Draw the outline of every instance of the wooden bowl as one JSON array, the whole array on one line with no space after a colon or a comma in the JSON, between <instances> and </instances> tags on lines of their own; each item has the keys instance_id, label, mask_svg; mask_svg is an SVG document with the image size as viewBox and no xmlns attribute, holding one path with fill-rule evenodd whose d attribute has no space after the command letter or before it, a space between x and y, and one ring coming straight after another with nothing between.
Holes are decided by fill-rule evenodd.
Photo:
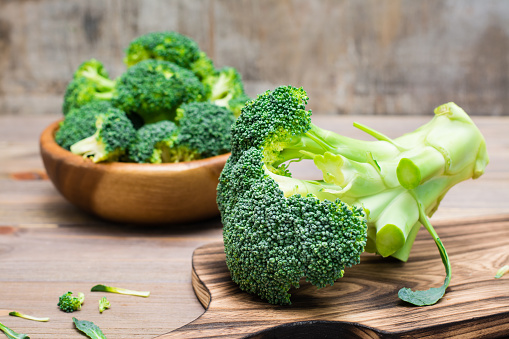
<instances>
[{"instance_id":1,"label":"wooden bowl","mask_svg":"<svg viewBox=\"0 0 509 339\"><path fill-rule=\"evenodd\" d=\"M138 223L172 223L197 221L213 217L219 214L216 202L216 190L219 176L230 153L197 161L167 164L142 164L114 162L110 163L94 163L90 160L74 154L61 147L55 142L54 135L59 126L59 120L46 128L40 138L40 151L47 174L57 189L66 199L79 208L105 219L117 222Z\"/></svg>"}]
</instances>

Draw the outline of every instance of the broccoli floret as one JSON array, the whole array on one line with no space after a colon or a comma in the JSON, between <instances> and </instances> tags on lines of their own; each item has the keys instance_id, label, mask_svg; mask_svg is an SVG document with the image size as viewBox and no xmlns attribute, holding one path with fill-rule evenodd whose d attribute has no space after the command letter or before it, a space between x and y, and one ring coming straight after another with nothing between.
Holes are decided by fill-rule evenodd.
<instances>
[{"instance_id":1,"label":"broccoli floret","mask_svg":"<svg viewBox=\"0 0 509 339\"><path fill-rule=\"evenodd\" d=\"M230 151L231 132L231 127L235 119L233 113L227 109L213 104L209 102L192 102L181 106L177 112L176 121L179 127L179 131L177 139L174 146L170 151L173 158L177 161L186 161L210 157L226 153Z\"/></svg>"},{"instance_id":2,"label":"broccoli floret","mask_svg":"<svg viewBox=\"0 0 509 339\"><path fill-rule=\"evenodd\" d=\"M164 120L156 123L145 125L138 130L134 139L129 148L129 159L134 162L141 163L154 163L171 162L171 159L166 158L170 148L172 148L177 137L178 129L174 122Z\"/></svg>"},{"instance_id":3,"label":"broccoli floret","mask_svg":"<svg viewBox=\"0 0 509 339\"><path fill-rule=\"evenodd\" d=\"M102 297L99 301L99 309L100 313L103 313L103 311L110 308L111 306L110 302L108 301L106 297Z\"/></svg>"},{"instance_id":4,"label":"broccoli floret","mask_svg":"<svg viewBox=\"0 0 509 339\"><path fill-rule=\"evenodd\" d=\"M332 283L343 274L344 267L358 263L363 249L406 261L417 232L421 224L432 234L446 268L446 280L441 288L413 292L407 289L400 291L399 298L417 305L432 304L441 298L450 280L450 263L442 243L428 220L449 188L461 181L481 176L488 161L485 143L482 135L465 112L452 102L436 108L434 120L414 131L393 140L373 130L359 124L355 126L375 137L377 141L363 141L345 137L323 129L311 123L311 111L304 110L308 99L304 89L285 86L267 92L248 102L232 128L232 153L220 177L217 200L223 222L226 259L233 280L244 290L257 294L272 303L289 304L289 287L298 287L300 278L304 277L318 288ZM308 181L292 178L288 166L292 161L311 160L323 173L323 180Z\"/></svg>"},{"instance_id":5,"label":"broccoli floret","mask_svg":"<svg viewBox=\"0 0 509 339\"><path fill-rule=\"evenodd\" d=\"M88 103L95 101L110 101L115 95L115 89L116 81L109 79L109 75L104 68L103 64L95 59L91 59L82 63L75 72L73 78L68 85L65 92L62 110L64 115L66 115L73 109L78 108Z\"/></svg>"},{"instance_id":6,"label":"broccoli floret","mask_svg":"<svg viewBox=\"0 0 509 339\"><path fill-rule=\"evenodd\" d=\"M73 297L71 292L70 291L60 296L57 305L62 311L70 313L81 309L81 305L83 304L85 297L83 293L78 293L78 297Z\"/></svg>"},{"instance_id":7,"label":"broccoli floret","mask_svg":"<svg viewBox=\"0 0 509 339\"><path fill-rule=\"evenodd\" d=\"M212 76L208 77L202 81L205 87L211 89L208 93L208 100L219 106L226 107L234 112L237 117L240 113L240 110L250 98L245 93L241 75L234 67L224 67L219 70Z\"/></svg>"},{"instance_id":8,"label":"broccoli floret","mask_svg":"<svg viewBox=\"0 0 509 339\"><path fill-rule=\"evenodd\" d=\"M97 115L107 111L108 109L113 107L109 101L94 101L78 108L74 109L68 114L66 115L64 119L60 124L55 136L55 141L62 147L70 151L70 146L85 138L90 136L96 132L96 119Z\"/></svg>"},{"instance_id":9,"label":"broccoli floret","mask_svg":"<svg viewBox=\"0 0 509 339\"><path fill-rule=\"evenodd\" d=\"M125 52L124 62L129 68L143 60L150 59L162 60L172 62L184 68L190 69L193 62L199 58L200 50L196 42L188 37L179 33L172 31L167 31L163 32L152 32L138 37L131 42Z\"/></svg>"},{"instance_id":10,"label":"broccoli floret","mask_svg":"<svg viewBox=\"0 0 509 339\"><path fill-rule=\"evenodd\" d=\"M125 154L130 144L136 135L136 131L124 112L115 108L110 108L106 111L99 114L95 117L96 130L94 134L73 144L70 148L71 152L86 157L91 157L93 162L110 161L116 161Z\"/></svg>"},{"instance_id":11,"label":"broccoli floret","mask_svg":"<svg viewBox=\"0 0 509 339\"><path fill-rule=\"evenodd\" d=\"M130 67L146 59L152 59L168 61L190 70L201 80L210 75L215 74L215 68L211 59L207 56L205 52L201 51L197 43L189 37L173 31L167 31L165 32L152 32L141 36L132 41L129 46L125 51L126 55L124 59L125 64Z\"/></svg>"},{"instance_id":12,"label":"broccoli floret","mask_svg":"<svg viewBox=\"0 0 509 339\"><path fill-rule=\"evenodd\" d=\"M200 101L205 99L205 91L203 86L196 76L192 72L173 63L165 61L149 59L142 61L131 67L123 74L120 77L117 82L117 94L113 101L114 105L129 114L135 113L142 117L145 123L152 123L163 120L173 120L175 116L176 110L182 103L193 101Z\"/></svg>"}]
</instances>

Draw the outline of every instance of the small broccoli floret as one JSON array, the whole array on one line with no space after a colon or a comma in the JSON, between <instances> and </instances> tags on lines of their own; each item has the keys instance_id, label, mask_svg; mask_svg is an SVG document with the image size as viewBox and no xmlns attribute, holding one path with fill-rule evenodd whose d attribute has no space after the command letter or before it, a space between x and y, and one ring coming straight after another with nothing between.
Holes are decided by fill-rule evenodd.
<instances>
[{"instance_id":1,"label":"small broccoli floret","mask_svg":"<svg viewBox=\"0 0 509 339\"><path fill-rule=\"evenodd\" d=\"M360 253L364 250L406 261L420 225L426 228L435 241L446 269L446 278L442 287L423 291L400 290L401 299L417 305L428 305L437 302L445 292L451 277L450 263L444 247L429 221L429 216L435 211L446 192L454 185L466 179L479 177L488 163L484 138L465 112L452 102L436 108L432 121L413 132L393 139L360 124L354 125L377 139L376 141L364 141L345 137L323 129L311 123L311 112L304 109L308 99L304 89L287 86L267 92L248 102L232 128L232 153L220 177L217 200L223 222L226 259L233 279L242 289L259 295L272 303L284 304L289 303L288 289L292 286L298 287L299 277L307 277L308 281L319 287L329 284L342 275L343 268L359 262ZM288 166L292 161L311 160L323 173L323 180L301 180L292 178Z\"/></svg>"},{"instance_id":2,"label":"small broccoli floret","mask_svg":"<svg viewBox=\"0 0 509 339\"><path fill-rule=\"evenodd\" d=\"M76 311L80 310L85 298L84 294L79 292L77 297L73 297L72 295L73 293L69 291L61 296L59 298L57 305L62 311L70 313Z\"/></svg>"},{"instance_id":3,"label":"small broccoli floret","mask_svg":"<svg viewBox=\"0 0 509 339\"><path fill-rule=\"evenodd\" d=\"M182 103L193 101L200 101L205 99L205 91L203 86L196 76L192 72L173 63L165 61L149 59L142 61L131 67L117 80L117 95L113 101L115 106L123 110L128 114L135 113L142 117L145 123L152 123L163 120L173 120L175 116L176 110Z\"/></svg>"},{"instance_id":4,"label":"small broccoli floret","mask_svg":"<svg viewBox=\"0 0 509 339\"><path fill-rule=\"evenodd\" d=\"M91 157L93 162L110 161L115 161L125 154L130 144L137 134L132 124L123 111L115 108L110 108L106 111L99 114L95 117L96 130L94 134L73 144L70 148L71 152L86 157Z\"/></svg>"},{"instance_id":5,"label":"small broccoli floret","mask_svg":"<svg viewBox=\"0 0 509 339\"><path fill-rule=\"evenodd\" d=\"M55 135L55 141L62 147L70 151L70 146L81 140L92 135L96 132L96 117L100 114L105 112L112 107L111 103L106 101L94 101L71 111L70 113L66 115Z\"/></svg>"},{"instance_id":6,"label":"small broccoli floret","mask_svg":"<svg viewBox=\"0 0 509 339\"><path fill-rule=\"evenodd\" d=\"M230 151L231 132L231 127L235 119L231 111L223 107L218 106L208 102L193 102L181 106L178 110L176 121L179 127L179 131L177 139L174 146L170 151L171 157L179 161L186 161L210 157L226 153Z\"/></svg>"},{"instance_id":7,"label":"small broccoli floret","mask_svg":"<svg viewBox=\"0 0 509 339\"><path fill-rule=\"evenodd\" d=\"M99 309L100 313L103 313L103 311L110 308L111 306L110 302L105 298L107 297L102 297L99 301Z\"/></svg>"},{"instance_id":8,"label":"small broccoli floret","mask_svg":"<svg viewBox=\"0 0 509 339\"><path fill-rule=\"evenodd\" d=\"M216 74L208 77L202 81L206 88L210 88L210 92L208 94L208 100L219 106L226 107L234 112L237 117L240 113L240 110L250 98L245 93L241 75L238 72L234 67L224 67L216 72Z\"/></svg>"},{"instance_id":9,"label":"small broccoli floret","mask_svg":"<svg viewBox=\"0 0 509 339\"><path fill-rule=\"evenodd\" d=\"M134 162L141 163L154 163L171 162L171 159L166 159L166 155L169 154L169 149L173 147L178 133L178 129L174 122L164 120L156 123L145 125L138 130L134 139L129 148L129 159Z\"/></svg>"},{"instance_id":10,"label":"small broccoli floret","mask_svg":"<svg viewBox=\"0 0 509 339\"><path fill-rule=\"evenodd\" d=\"M115 88L116 82L110 79L102 63L94 59L92 59L82 63L75 72L73 78L66 88L62 110L64 115L66 115L73 109L77 108L94 101L110 101L115 95Z\"/></svg>"}]
</instances>

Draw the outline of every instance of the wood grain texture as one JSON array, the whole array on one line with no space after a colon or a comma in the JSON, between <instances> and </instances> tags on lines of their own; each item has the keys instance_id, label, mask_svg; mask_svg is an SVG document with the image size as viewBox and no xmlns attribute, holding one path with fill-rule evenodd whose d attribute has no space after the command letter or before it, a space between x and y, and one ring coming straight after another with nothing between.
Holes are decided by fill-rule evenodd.
<instances>
[{"instance_id":1,"label":"wood grain texture","mask_svg":"<svg viewBox=\"0 0 509 339\"><path fill-rule=\"evenodd\" d=\"M150 31L175 30L192 37L212 58L218 67L231 66L238 68L245 80L248 93L253 96L282 84L302 86L310 93L309 107L316 112L334 114L425 114L444 102L455 101L470 114L506 115L509 104L509 60L509 5L506 1L444 0L415 1L333 0L310 1L292 0L275 2L271 0L173 0L85 1L73 0L7 1L0 1L0 114L49 114L60 110L64 91L74 71L82 61L94 57L102 61L114 78L125 70L122 60L124 50L132 39Z\"/></svg>"},{"instance_id":2,"label":"wood grain texture","mask_svg":"<svg viewBox=\"0 0 509 339\"><path fill-rule=\"evenodd\" d=\"M444 298L433 306L423 307L409 306L398 299L397 292L402 286L420 290L443 283L444 270L433 240L422 229L414 245L409 261L405 263L368 254L362 256L361 264L346 270L345 275L333 285L319 290L306 282L292 293L292 306L284 307L271 305L256 297L243 292L232 282L226 265L222 243L208 244L196 250L193 256L193 269L197 277L193 282L196 293L206 310L202 316L190 324L159 338L200 338L221 337L238 338L246 336L288 338L318 338L328 334L344 338L420 338L424 337L443 338L495 338L509 335L509 279L493 279L498 268L509 261L509 215L499 217L465 220L437 224L436 229L448 251L452 264L453 278ZM203 293L205 288L209 291L210 297Z\"/></svg>"},{"instance_id":3,"label":"wood grain texture","mask_svg":"<svg viewBox=\"0 0 509 339\"><path fill-rule=\"evenodd\" d=\"M216 200L216 190L219 176L230 153L195 161L166 164L142 164L114 162L110 163L95 163L60 147L54 140L54 135L59 125L59 120L48 126L41 134L40 149L44 165L50 179L61 194L76 206L88 212L111 221L149 224L154 223L169 223L190 222L211 218L219 215Z\"/></svg>"},{"instance_id":4,"label":"wood grain texture","mask_svg":"<svg viewBox=\"0 0 509 339\"><path fill-rule=\"evenodd\" d=\"M108 338L147 339L162 335L191 322L205 312L192 289L191 261L193 252L198 246L222 240L221 222L217 219L190 224L178 224L154 226L107 222L75 207L60 194L48 179L18 180L15 174L29 172L40 173L44 168L39 149L39 138L42 131L61 116L53 112L47 115L35 114L25 116L0 114L0 273L0 308L0 321L18 331L42 339L78 339L83 337L72 325L71 315L59 311L56 307L56 297L69 289L87 291L93 284L102 283L152 291L151 297L134 299L121 296L115 299L111 309L98 314L96 294L88 294L85 306L76 316L80 319L92 320L100 326ZM509 213L509 145L508 141L509 117L474 117L475 122L485 136L491 161L485 174L478 180L467 181L455 187L447 194L433 220L441 222L467 216L482 216ZM427 122L430 117L416 116L369 116L361 117L316 115L313 119L317 125L351 137L369 137L352 127L353 120L377 129L390 137L395 137ZM7 316L7 311L14 309L40 316L50 316L50 322L42 324ZM313 172L301 161L291 171L304 178L313 178ZM442 275L442 266L434 249L437 282ZM314 322L309 331L317 331L321 328L329 328L329 322ZM223 336L228 337L228 323L230 319L225 317ZM486 274L492 275L491 269L486 267ZM371 333L367 328L360 333ZM306 333L302 326L298 330ZM293 339L298 336L292 331Z\"/></svg>"}]
</instances>

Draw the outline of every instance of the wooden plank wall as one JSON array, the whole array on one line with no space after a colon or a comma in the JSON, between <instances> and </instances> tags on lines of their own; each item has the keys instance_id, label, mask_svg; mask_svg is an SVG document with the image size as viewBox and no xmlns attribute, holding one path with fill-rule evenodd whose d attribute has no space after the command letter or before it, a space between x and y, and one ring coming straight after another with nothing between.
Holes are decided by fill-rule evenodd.
<instances>
[{"instance_id":1,"label":"wooden plank wall","mask_svg":"<svg viewBox=\"0 0 509 339\"><path fill-rule=\"evenodd\" d=\"M443 0L413 1L385 0L181 0L0 0L0 114L44 114L60 111L63 92L75 68L84 60L94 57L102 61L113 76L118 76L125 68L122 61L123 51L131 39L147 32L161 30L175 30L194 38L219 66L229 65L238 68L245 80L247 92L252 96L282 84L304 86L310 97L309 106L317 114L430 114L435 106L448 101L455 101L471 114L494 115L509 115L509 1Z\"/></svg>"}]
</instances>

